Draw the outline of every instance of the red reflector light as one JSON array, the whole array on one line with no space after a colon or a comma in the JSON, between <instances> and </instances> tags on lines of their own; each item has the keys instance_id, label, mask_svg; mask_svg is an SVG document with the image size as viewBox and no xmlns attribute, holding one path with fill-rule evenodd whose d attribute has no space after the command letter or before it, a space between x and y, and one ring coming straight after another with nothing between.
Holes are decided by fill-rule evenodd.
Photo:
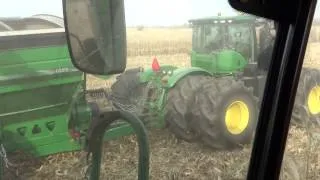
<instances>
[{"instance_id":1,"label":"red reflector light","mask_svg":"<svg viewBox=\"0 0 320 180\"><path fill-rule=\"evenodd\" d=\"M73 139L77 139L80 138L81 135L80 132L73 129L71 131L70 129L70 134Z\"/></svg>"},{"instance_id":2,"label":"red reflector light","mask_svg":"<svg viewBox=\"0 0 320 180\"><path fill-rule=\"evenodd\" d=\"M154 57L152 64L152 69L155 73L156 72L160 71L160 66L156 57Z\"/></svg>"}]
</instances>

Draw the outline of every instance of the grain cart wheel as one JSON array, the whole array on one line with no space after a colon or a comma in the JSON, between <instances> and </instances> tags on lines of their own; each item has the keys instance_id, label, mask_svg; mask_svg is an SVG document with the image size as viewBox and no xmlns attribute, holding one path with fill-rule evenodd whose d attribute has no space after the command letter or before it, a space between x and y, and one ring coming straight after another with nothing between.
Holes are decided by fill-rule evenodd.
<instances>
[{"instance_id":1,"label":"grain cart wheel","mask_svg":"<svg viewBox=\"0 0 320 180\"><path fill-rule=\"evenodd\" d=\"M225 77L219 78L212 79L209 83L202 86L196 94L192 112L193 119L192 124L193 130L199 133L204 144L215 149L231 149L251 142L256 125L258 114L257 103L258 105L258 99L254 97L252 88L246 87L242 81L235 80L231 77Z\"/></svg>"},{"instance_id":2,"label":"grain cart wheel","mask_svg":"<svg viewBox=\"0 0 320 180\"><path fill-rule=\"evenodd\" d=\"M301 72L301 74L297 91L294 107L292 114L292 118L293 124L301 126L305 125L305 123L315 123L320 114L320 71L316 69L308 68L303 68Z\"/></svg>"},{"instance_id":3,"label":"grain cart wheel","mask_svg":"<svg viewBox=\"0 0 320 180\"><path fill-rule=\"evenodd\" d=\"M202 84L211 77L202 75L188 75L179 81L174 87L169 90L167 98L167 102L165 106L165 120L167 128L178 138L184 140L188 142L192 142L197 139L197 135L193 133L190 129L189 123L190 119L188 115L191 109L192 104L192 100L195 93Z\"/></svg>"}]
</instances>

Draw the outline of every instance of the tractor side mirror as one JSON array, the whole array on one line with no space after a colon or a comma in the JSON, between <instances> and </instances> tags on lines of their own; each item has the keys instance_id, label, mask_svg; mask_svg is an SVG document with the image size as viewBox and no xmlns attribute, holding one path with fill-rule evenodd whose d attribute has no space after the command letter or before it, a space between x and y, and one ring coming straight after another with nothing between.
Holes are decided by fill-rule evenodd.
<instances>
[{"instance_id":1,"label":"tractor side mirror","mask_svg":"<svg viewBox=\"0 0 320 180\"><path fill-rule=\"evenodd\" d=\"M63 0L63 6L64 20L68 46L73 65L81 71L92 74L101 75L117 74L123 72L126 67L126 28L125 19L124 0Z\"/></svg>"}]
</instances>

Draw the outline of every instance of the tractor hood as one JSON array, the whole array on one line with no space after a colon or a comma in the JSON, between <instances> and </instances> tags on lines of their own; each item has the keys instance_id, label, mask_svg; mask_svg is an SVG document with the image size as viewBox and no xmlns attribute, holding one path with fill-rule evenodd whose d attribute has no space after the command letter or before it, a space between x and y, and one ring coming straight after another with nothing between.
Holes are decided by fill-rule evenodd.
<instances>
[{"instance_id":1,"label":"tractor hood","mask_svg":"<svg viewBox=\"0 0 320 180\"><path fill-rule=\"evenodd\" d=\"M228 74L233 73L240 71L247 65L248 61L239 53L235 51L231 50L221 50L221 51L208 54L202 53L198 53L194 51L191 52L191 63L192 67L198 67L206 70L212 73L224 74Z\"/></svg>"}]
</instances>

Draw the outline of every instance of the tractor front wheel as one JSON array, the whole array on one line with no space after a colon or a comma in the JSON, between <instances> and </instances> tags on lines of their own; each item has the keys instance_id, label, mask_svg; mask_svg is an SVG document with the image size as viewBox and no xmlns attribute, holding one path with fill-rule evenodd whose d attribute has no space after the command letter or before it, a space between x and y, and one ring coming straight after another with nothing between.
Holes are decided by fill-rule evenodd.
<instances>
[{"instance_id":1,"label":"tractor front wheel","mask_svg":"<svg viewBox=\"0 0 320 180\"><path fill-rule=\"evenodd\" d=\"M242 81L235 80L231 77L214 78L207 84L203 85L195 95L194 103L192 113L193 118L192 125L193 130L200 134L201 141L206 145L215 149L232 149L250 143L253 137L253 133L255 130L258 114L257 103L257 98L254 97L252 88L246 87Z\"/></svg>"}]
</instances>

